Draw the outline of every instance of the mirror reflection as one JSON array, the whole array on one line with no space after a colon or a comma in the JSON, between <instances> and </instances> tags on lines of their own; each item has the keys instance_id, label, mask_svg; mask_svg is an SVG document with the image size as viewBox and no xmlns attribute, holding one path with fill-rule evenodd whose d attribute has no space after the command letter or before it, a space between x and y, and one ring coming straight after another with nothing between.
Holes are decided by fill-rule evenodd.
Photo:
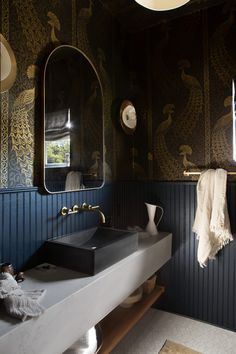
<instances>
[{"instance_id":1,"label":"mirror reflection","mask_svg":"<svg viewBox=\"0 0 236 354\"><path fill-rule=\"evenodd\" d=\"M102 187L104 177L103 166L103 106L101 85L97 74L94 68L85 55L76 48L64 45L55 49L50 55L47 61L44 73L44 117L45 121L44 128L44 178L45 188L51 193L56 192L87 189Z\"/></svg>"}]
</instances>

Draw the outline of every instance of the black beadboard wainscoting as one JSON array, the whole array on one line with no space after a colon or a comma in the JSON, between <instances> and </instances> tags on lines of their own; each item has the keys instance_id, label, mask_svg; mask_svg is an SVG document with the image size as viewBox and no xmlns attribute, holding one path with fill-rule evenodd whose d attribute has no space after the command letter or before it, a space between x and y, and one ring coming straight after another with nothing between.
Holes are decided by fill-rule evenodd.
<instances>
[{"instance_id":1,"label":"black beadboard wainscoting","mask_svg":"<svg viewBox=\"0 0 236 354\"><path fill-rule=\"evenodd\" d=\"M204 269L200 268L196 260L197 242L191 230L194 218L196 203L196 182L156 182L126 181L106 185L102 188L97 190L63 193L48 195L42 194L35 188L23 190L2 190L0 194L0 204L1 208L0 217L0 262L12 262L17 270L21 270L26 265L31 257L33 258L45 241L50 238L56 238L66 234L98 225L98 215L94 213L85 213L72 215L65 217L60 216L59 212L62 206L70 207L75 204L87 203L100 205L106 216L112 216L112 222L114 226L125 228L135 225L145 227L148 219L144 202L158 203L166 210L158 230L169 231L173 233L173 257L161 270L159 276L160 281L167 285L166 293L161 304L162 309L200 319L236 331L236 308L235 304L236 296L236 241L232 242L219 252L216 260L209 262L208 267ZM228 183L228 205L232 230L235 234L236 183Z\"/></svg>"},{"instance_id":2,"label":"black beadboard wainscoting","mask_svg":"<svg viewBox=\"0 0 236 354\"><path fill-rule=\"evenodd\" d=\"M111 215L112 197L112 184L107 184L101 189L86 191L51 194L42 194L38 192L37 188L17 190L1 190L0 195L0 263L5 262L11 262L17 270L27 267L30 264L37 262L37 253L40 248L47 239L54 238L80 230L95 226L99 224L99 217L97 213L82 213L65 216L60 216L60 209L64 206L71 207L75 204L80 205L84 202L94 205L100 205L102 210L107 216Z\"/></svg>"},{"instance_id":3,"label":"black beadboard wainscoting","mask_svg":"<svg viewBox=\"0 0 236 354\"><path fill-rule=\"evenodd\" d=\"M125 228L129 226L145 226L147 222L147 214L144 202L159 204L165 209L164 217L157 229L172 232L173 238L172 259L160 270L159 278L167 287L165 295L161 304L162 309L205 321L236 331L236 241L231 242L218 253L216 260L208 262L207 268L200 268L196 257L198 242L192 232L192 226L194 218L196 205L196 182L151 182L126 181L116 183L114 191L113 206L114 213L113 218L114 225ZM236 184L232 182L227 185L228 203L232 231L235 235L236 189Z\"/></svg>"}]
</instances>

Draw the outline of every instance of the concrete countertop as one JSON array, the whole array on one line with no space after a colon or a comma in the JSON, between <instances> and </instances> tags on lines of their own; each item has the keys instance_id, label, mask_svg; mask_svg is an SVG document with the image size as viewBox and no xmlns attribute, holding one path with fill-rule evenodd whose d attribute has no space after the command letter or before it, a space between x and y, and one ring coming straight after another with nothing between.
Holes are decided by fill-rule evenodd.
<instances>
[{"instance_id":1,"label":"concrete countertop","mask_svg":"<svg viewBox=\"0 0 236 354\"><path fill-rule=\"evenodd\" d=\"M34 268L25 273L26 280L20 285L24 289L46 289L46 293L41 303L46 309L40 317L21 322L8 316L1 309L0 330L0 354L60 354L71 345L90 328L97 323L117 306L132 292L165 263L171 258L171 249L172 235L166 232L160 232L158 236L140 239L138 251L93 276L88 276L69 269L52 266L48 269Z\"/></svg>"}]
</instances>

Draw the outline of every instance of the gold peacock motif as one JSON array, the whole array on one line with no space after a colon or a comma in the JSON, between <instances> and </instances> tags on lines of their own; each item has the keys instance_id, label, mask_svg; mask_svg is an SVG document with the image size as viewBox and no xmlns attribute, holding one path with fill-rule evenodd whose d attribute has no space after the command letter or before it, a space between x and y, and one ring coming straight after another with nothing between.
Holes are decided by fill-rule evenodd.
<instances>
[{"instance_id":1,"label":"gold peacock motif","mask_svg":"<svg viewBox=\"0 0 236 354\"><path fill-rule=\"evenodd\" d=\"M78 48L82 50L90 60L94 63L92 49L91 51L90 43L88 38L87 29L88 23L89 23L93 13L92 11L93 3L93 2L94 1L90 0L88 1L89 5L88 7L81 8L78 15L77 36L78 44Z\"/></svg>"},{"instance_id":2,"label":"gold peacock motif","mask_svg":"<svg viewBox=\"0 0 236 354\"><path fill-rule=\"evenodd\" d=\"M36 56L40 52L47 42L48 37L46 29L42 25L32 0L23 1L21 0L13 0L13 4L15 5L16 10L18 19L21 25L23 33L26 39L26 43L29 50Z\"/></svg>"},{"instance_id":3,"label":"gold peacock motif","mask_svg":"<svg viewBox=\"0 0 236 354\"><path fill-rule=\"evenodd\" d=\"M34 143L33 126L29 122L31 110L33 109L35 100L35 87L22 91L15 100L13 105L10 122L10 135L12 150L15 154L16 160L20 168L21 173L24 179L21 184L29 186L32 185L33 164L34 156ZM27 75L28 79L34 79L38 68L34 65L30 65L27 70Z\"/></svg>"},{"instance_id":4,"label":"gold peacock motif","mask_svg":"<svg viewBox=\"0 0 236 354\"><path fill-rule=\"evenodd\" d=\"M236 73L236 67L235 60L231 57L227 48L225 40L231 29L235 21L235 17L233 11L231 11L226 21L220 24L220 25L217 29L212 37L211 42L211 46L210 57L211 63L217 75L225 87L231 87L232 81L232 77L234 77Z\"/></svg>"},{"instance_id":5,"label":"gold peacock motif","mask_svg":"<svg viewBox=\"0 0 236 354\"><path fill-rule=\"evenodd\" d=\"M157 162L163 176L168 180L173 180L180 177L181 166L177 160L172 156L168 149L165 137L172 123L172 115L174 112L175 105L171 104L166 104L163 109L163 115L167 115L167 119L160 123L154 135L154 157Z\"/></svg>"},{"instance_id":6,"label":"gold peacock motif","mask_svg":"<svg viewBox=\"0 0 236 354\"><path fill-rule=\"evenodd\" d=\"M179 62L179 68L181 71L181 79L184 85L189 91L189 95L187 103L184 109L176 118L172 126L172 130L173 134L178 140L181 139L185 140L190 137L196 126L202 112L203 100L202 88L198 80L194 77L190 75L186 74L185 70L190 67L190 62L185 59L180 61Z\"/></svg>"},{"instance_id":7,"label":"gold peacock motif","mask_svg":"<svg viewBox=\"0 0 236 354\"><path fill-rule=\"evenodd\" d=\"M200 172L200 170L195 163L191 162L187 157L192 155L192 150L191 146L187 145L181 145L179 148L179 155L184 157L183 158L182 163L185 169L185 170L189 171ZM191 180L198 180L198 176L196 175L192 175L191 178Z\"/></svg>"},{"instance_id":8,"label":"gold peacock motif","mask_svg":"<svg viewBox=\"0 0 236 354\"><path fill-rule=\"evenodd\" d=\"M186 170L194 169L194 171L198 170L196 164L195 164L189 160L187 156L191 156L192 154L192 148L188 145L181 145L179 148L179 155L183 156L183 162L182 160L183 165Z\"/></svg>"},{"instance_id":9,"label":"gold peacock motif","mask_svg":"<svg viewBox=\"0 0 236 354\"><path fill-rule=\"evenodd\" d=\"M32 0L23 1L21 0L13 0L13 3L15 6L18 18L22 28L22 31L26 39L26 44L28 48L32 53L35 60L42 49L49 41L48 33L46 29L41 22ZM56 15L50 11L46 14L49 18L48 23L51 27L51 38L50 36L52 42L57 42L59 41L56 36L55 30L60 30L60 22Z\"/></svg>"},{"instance_id":10,"label":"gold peacock motif","mask_svg":"<svg viewBox=\"0 0 236 354\"><path fill-rule=\"evenodd\" d=\"M224 106L225 108L229 107L229 112L218 119L213 129L212 134L212 150L214 159L219 166L225 166L228 162L232 160L232 139L229 140L227 133L228 132L232 131L232 97L230 96L224 100Z\"/></svg>"},{"instance_id":11,"label":"gold peacock motif","mask_svg":"<svg viewBox=\"0 0 236 354\"><path fill-rule=\"evenodd\" d=\"M92 167L91 165L88 171L89 173L96 177L100 176L101 164L101 156L100 151L96 150L92 152L91 158L93 162L93 163Z\"/></svg>"},{"instance_id":12,"label":"gold peacock motif","mask_svg":"<svg viewBox=\"0 0 236 354\"><path fill-rule=\"evenodd\" d=\"M53 12L49 11L47 14L47 15L49 18L48 23L51 27L51 41L54 43L59 42L59 40L56 36L56 30L59 31L60 31L61 27L60 22L58 18Z\"/></svg>"}]
</instances>

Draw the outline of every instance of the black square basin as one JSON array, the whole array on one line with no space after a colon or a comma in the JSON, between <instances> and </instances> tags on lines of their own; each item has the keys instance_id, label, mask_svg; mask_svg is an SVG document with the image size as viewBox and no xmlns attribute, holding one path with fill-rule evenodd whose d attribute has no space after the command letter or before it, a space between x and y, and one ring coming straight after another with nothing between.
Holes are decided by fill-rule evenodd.
<instances>
[{"instance_id":1,"label":"black square basin","mask_svg":"<svg viewBox=\"0 0 236 354\"><path fill-rule=\"evenodd\" d=\"M45 260L56 265L72 269L86 274L93 275L103 270L109 266L126 257L134 252L138 249L138 233L124 230L102 227L97 227L60 237L55 240L48 240L45 244Z\"/></svg>"}]
</instances>

